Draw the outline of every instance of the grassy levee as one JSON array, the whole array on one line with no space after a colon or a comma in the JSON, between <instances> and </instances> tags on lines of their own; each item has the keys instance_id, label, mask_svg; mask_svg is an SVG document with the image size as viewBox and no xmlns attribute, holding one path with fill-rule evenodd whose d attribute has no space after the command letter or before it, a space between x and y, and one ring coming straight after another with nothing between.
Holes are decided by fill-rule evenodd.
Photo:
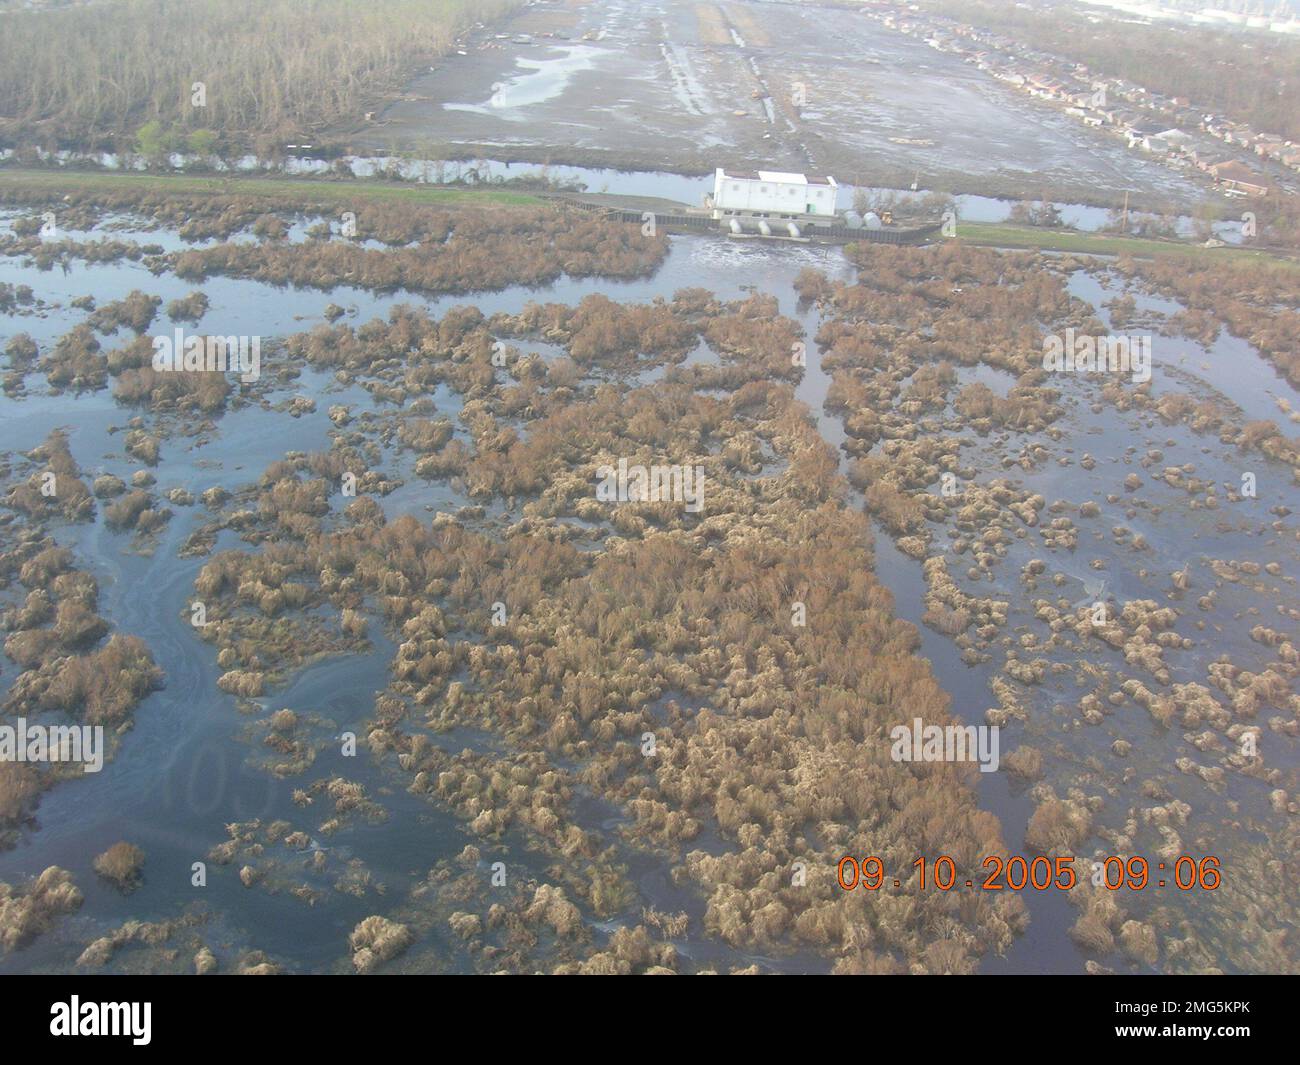
<instances>
[{"instance_id":1,"label":"grassy levee","mask_svg":"<svg viewBox=\"0 0 1300 1065\"><path fill-rule=\"evenodd\" d=\"M345 204L366 201L440 207L493 205L502 206L539 206L554 202L536 194L490 185L480 187L438 186L386 180L291 177L271 174L239 176L0 167L0 202L42 202L71 194L108 196L131 191L151 194L245 196L293 205L327 202ZM962 222L958 224L956 237L969 245L1006 249L1026 249L1100 255L1130 255L1140 258L1178 256L1212 259L1236 264L1265 263L1300 270L1300 260L1287 250L1232 247L1207 248L1199 244L995 223Z\"/></svg>"},{"instance_id":2,"label":"grassy levee","mask_svg":"<svg viewBox=\"0 0 1300 1065\"><path fill-rule=\"evenodd\" d=\"M1211 248L1195 243L1049 229L1000 223L961 222L957 227L957 237L971 245L1013 249L1031 249L1104 255L1128 254L1136 257L1147 258L1176 255L1198 257L1203 256L1240 262L1251 261L1269 261L1294 267L1300 264L1279 251L1228 246Z\"/></svg>"},{"instance_id":3,"label":"grassy levee","mask_svg":"<svg viewBox=\"0 0 1300 1065\"><path fill-rule=\"evenodd\" d=\"M541 198L526 193L494 187L473 188L441 187L384 181L266 176L209 176L87 171L56 171L0 167L0 199L9 191L43 191L60 195L72 193L107 194L136 189L156 193L252 196L286 200L355 202L358 198L432 206L452 206L462 204L498 204L504 206L527 206L545 203Z\"/></svg>"}]
</instances>

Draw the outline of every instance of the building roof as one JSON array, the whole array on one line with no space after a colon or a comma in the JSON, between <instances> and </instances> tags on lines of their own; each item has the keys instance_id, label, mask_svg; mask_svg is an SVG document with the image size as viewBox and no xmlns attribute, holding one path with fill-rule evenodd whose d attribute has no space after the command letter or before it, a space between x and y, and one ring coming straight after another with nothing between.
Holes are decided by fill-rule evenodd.
<instances>
[{"instance_id":1,"label":"building roof","mask_svg":"<svg viewBox=\"0 0 1300 1065\"><path fill-rule=\"evenodd\" d=\"M734 171L718 168L719 173L725 178L778 183L837 187L837 181L831 176L808 176L800 173L767 171Z\"/></svg>"},{"instance_id":2,"label":"building roof","mask_svg":"<svg viewBox=\"0 0 1300 1065\"><path fill-rule=\"evenodd\" d=\"M1211 171L1217 179L1237 183L1254 185L1261 188L1266 187L1266 180L1238 161L1234 160L1212 166Z\"/></svg>"}]
</instances>

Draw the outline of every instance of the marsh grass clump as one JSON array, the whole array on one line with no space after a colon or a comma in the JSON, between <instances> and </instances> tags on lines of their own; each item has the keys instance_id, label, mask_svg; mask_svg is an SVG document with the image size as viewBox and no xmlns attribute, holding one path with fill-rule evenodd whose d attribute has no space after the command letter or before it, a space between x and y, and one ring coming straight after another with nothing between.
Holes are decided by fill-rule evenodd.
<instances>
[{"instance_id":1,"label":"marsh grass clump","mask_svg":"<svg viewBox=\"0 0 1300 1065\"><path fill-rule=\"evenodd\" d=\"M1003 760L1008 770L1018 777L1028 781L1037 780L1042 774L1042 754L1035 748L1027 745L1019 747L1007 755Z\"/></svg>"},{"instance_id":2,"label":"marsh grass clump","mask_svg":"<svg viewBox=\"0 0 1300 1065\"><path fill-rule=\"evenodd\" d=\"M1054 798L1047 798L1039 804L1031 816L1025 835L1026 844L1041 853L1048 855L1071 853L1086 839L1092 826L1092 817L1087 807L1072 800L1061 800Z\"/></svg>"},{"instance_id":3,"label":"marsh grass clump","mask_svg":"<svg viewBox=\"0 0 1300 1065\"><path fill-rule=\"evenodd\" d=\"M220 373L200 371L157 372L149 364L122 370L118 375L114 387L114 396L119 402L129 405L144 405L155 411L185 411L194 410L207 414L215 414L223 411L234 388L229 377Z\"/></svg>"},{"instance_id":4,"label":"marsh grass clump","mask_svg":"<svg viewBox=\"0 0 1300 1065\"><path fill-rule=\"evenodd\" d=\"M79 468L71 453L66 432L56 428L42 444L28 453L27 458L38 467L26 481L12 486L2 504L37 521L58 517L75 522L91 520L95 513L95 502L90 490L81 478Z\"/></svg>"},{"instance_id":5,"label":"marsh grass clump","mask_svg":"<svg viewBox=\"0 0 1300 1065\"><path fill-rule=\"evenodd\" d=\"M22 828L30 823L45 783L36 769L26 764L5 761L0 763L0 850L8 849L17 843Z\"/></svg>"},{"instance_id":6,"label":"marsh grass clump","mask_svg":"<svg viewBox=\"0 0 1300 1065\"><path fill-rule=\"evenodd\" d=\"M183 297L172 300L167 304L166 312L169 319L176 321L183 321L196 322L203 317L209 306L209 300L204 292L196 290Z\"/></svg>"},{"instance_id":7,"label":"marsh grass clump","mask_svg":"<svg viewBox=\"0 0 1300 1065\"><path fill-rule=\"evenodd\" d=\"M75 713L84 724L123 725L139 701L162 684L162 675L143 641L133 636L114 634L103 647L85 654L57 658L18 675L4 703L9 712L32 712L54 710Z\"/></svg>"},{"instance_id":8,"label":"marsh grass clump","mask_svg":"<svg viewBox=\"0 0 1300 1065\"><path fill-rule=\"evenodd\" d=\"M138 459L149 466L157 465L160 455L161 443L158 437L150 434L141 429L132 429L126 435L123 442L126 453Z\"/></svg>"},{"instance_id":9,"label":"marsh grass clump","mask_svg":"<svg viewBox=\"0 0 1300 1065\"><path fill-rule=\"evenodd\" d=\"M33 338L27 332L21 332L12 336L5 345L4 354L9 358L11 370L20 373L31 366L36 360L39 354L39 347Z\"/></svg>"},{"instance_id":10,"label":"marsh grass clump","mask_svg":"<svg viewBox=\"0 0 1300 1065\"><path fill-rule=\"evenodd\" d=\"M117 959L120 972L138 971L142 968L154 973L180 974L186 971L180 958L184 954L193 954L195 971L201 973L217 966L215 957L199 938L195 930L206 918L199 914L190 913L176 919L151 922L131 919L89 943L76 960L77 969L104 970Z\"/></svg>"},{"instance_id":11,"label":"marsh grass clump","mask_svg":"<svg viewBox=\"0 0 1300 1065\"><path fill-rule=\"evenodd\" d=\"M415 939L408 926L390 920L380 915L372 915L359 923L350 934L348 940L352 953L352 962L357 972L366 973L373 971L379 965L396 957L405 951Z\"/></svg>"},{"instance_id":12,"label":"marsh grass clump","mask_svg":"<svg viewBox=\"0 0 1300 1065\"><path fill-rule=\"evenodd\" d=\"M53 865L25 885L18 887L0 882L0 955L20 948L45 931L60 917L76 911L83 903L83 895L73 882L70 872Z\"/></svg>"},{"instance_id":13,"label":"marsh grass clump","mask_svg":"<svg viewBox=\"0 0 1300 1065\"><path fill-rule=\"evenodd\" d=\"M152 500L148 491L137 489L123 495L105 508L105 521L111 529L123 530L136 528L139 520L150 508Z\"/></svg>"},{"instance_id":14,"label":"marsh grass clump","mask_svg":"<svg viewBox=\"0 0 1300 1065\"><path fill-rule=\"evenodd\" d=\"M89 325L99 333L115 333L120 326L125 326L139 335L143 334L154 320L162 297L151 296L139 290L134 290L121 300L100 305L88 318Z\"/></svg>"},{"instance_id":15,"label":"marsh grass clump","mask_svg":"<svg viewBox=\"0 0 1300 1065\"><path fill-rule=\"evenodd\" d=\"M129 894L139 886L145 858L143 850L137 846L125 841L119 841L95 858L92 864L96 873L111 883L123 894Z\"/></svg>"},{"instance_id":16,"label":"marsh grass clump","mask_svg":"<svg viewBox=\"0 0 1300 1065\"><path fill-rule=\"evenodd\" d=\"M40 359L37 367L45 373L48 385L55 390L71 389L76 392L97 390L103 387L107 379L107 361L100 355L101 345L89 326L83 323L76 326L57 340Z\"/></svg>"},{"instance_id":17,"label":"marsh grass clump","mask_svg":"<svg viewBox=\"0 0 1300 1065\"><path fill-rule=\"evenodd\" d=\"M404 420L398 434L402 443L414 450L425 454L440 451L453 435L454 426L446 417L436 420L421 418Z\"/></svg>"},{"instance_id":18,"label":"marsh grass clump","mask_svg":"<svg viewBox=\"0 0 1300 1065\"><path fill-rule=\"evenodd\" d=\"M319 751L328 743L322 735L330 724L312 715L284 708L276 711L268 718L260 719L251 725L251 735L254 741L268 753L254 756L254 761L262 768L279 778L301 774L311 767Z\"/></svg>"}]
</instances>

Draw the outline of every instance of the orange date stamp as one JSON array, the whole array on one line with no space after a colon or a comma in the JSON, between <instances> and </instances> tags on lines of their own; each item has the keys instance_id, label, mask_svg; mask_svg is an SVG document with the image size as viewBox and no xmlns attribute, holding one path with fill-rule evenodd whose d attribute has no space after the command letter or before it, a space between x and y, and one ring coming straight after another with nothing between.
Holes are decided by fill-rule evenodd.
<instances>
[{"instance_id":1,"label":"orange date stamp","mask_svg":"<svg viewBox=\"0 0 1300 1065\"><path fill-rule=\"evenodd\" d=\"M944 854L934 859L916 858L907 877L889 877L882 859L874 855L859 859L847 854L837 864L837 881L844 891L901 888L915 879L919 890L936 889L943 891L962 889L993 891L1070 890L1080 882L1075 861L1088 861L1087 875L1094 886L1114 891L1173 887L1182 891L1218 889L1222 881L1219 858L1212 856L1197 858L1185 854L1173 860L1153 862L1142 856L1110 856L1100 860L1081 860L1071 856L1054 858L991 855L982 861L980 877L960 878L955 860Z\"/></svg>"}]
</instances>

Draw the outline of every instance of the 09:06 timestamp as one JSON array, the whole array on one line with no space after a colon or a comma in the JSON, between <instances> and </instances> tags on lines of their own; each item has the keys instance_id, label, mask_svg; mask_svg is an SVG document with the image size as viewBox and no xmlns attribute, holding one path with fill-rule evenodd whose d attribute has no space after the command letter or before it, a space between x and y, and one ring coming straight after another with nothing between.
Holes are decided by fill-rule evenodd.
<instances>
[{"instance_id":1,"label":"09:06 timestamp","mask_svg":"<svg viewBox=\"0 0 1300 1065\"><path fill-rule=\"evenodd\" d=\"M932 886L942 891L958 889L999 890L1071 890L1078 882L1074 857L1054 857L990 856L982 862L983 880L959 879L955 862L951 857L942 854L931 862L924 856L911 863L918 876L919 890ZM1221 882L1218 857L1208 856L1199 859L1184 855L1171 862L1156 862L1154 878L1151 863L1144 857L1136 856L1125 859L1115 856L1091 862L1088 874L1095 886L1113 890L1142 890L1150 886L1163 888L1171 884L1182 891L1218 889ZM869 856L859 860L847 854L839 862L837 872L839 886L846 891L857 889L878 890L890 884L896 889L905 881L889 877L880 857Z\"/></svg>"}]
</instances>

